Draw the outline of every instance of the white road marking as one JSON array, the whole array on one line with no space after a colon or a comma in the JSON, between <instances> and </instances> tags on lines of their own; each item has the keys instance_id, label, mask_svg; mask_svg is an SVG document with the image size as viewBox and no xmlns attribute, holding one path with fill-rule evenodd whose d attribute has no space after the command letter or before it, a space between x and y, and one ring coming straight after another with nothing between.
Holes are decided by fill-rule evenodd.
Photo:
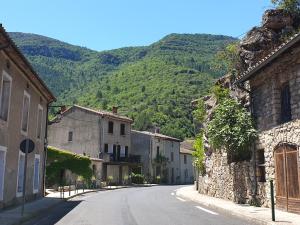
<instances>
[{"instance_id":1,"label":"white road marking","mask_svg":"<svg viewBox=\"0 0 300 225\"><path fill-rule=\"evenodd\" d=\"M171 194L172 196L176 194L172 192Z\"/></svg>"},{"instance_id":2,"label":"white road marking","mask_svg":"<svg viewBox=\"0 0 300 225\"><path fill-rule=\"evenodd\" d=\"M177 199L183 202L187 201L179 197L176 197Z\"/></svg>"},{"instance_id":3,"label":"white road marking","mask_svg":"<svg viewBox=\"0 0 300 225\"><path fill-rule=\"evenodd\" d=\"M211 211L207 209L203 208L199 206L194 206L197 208L211 214L216 215L220 215L218 213Z\"/></svg>"}]
</instances>

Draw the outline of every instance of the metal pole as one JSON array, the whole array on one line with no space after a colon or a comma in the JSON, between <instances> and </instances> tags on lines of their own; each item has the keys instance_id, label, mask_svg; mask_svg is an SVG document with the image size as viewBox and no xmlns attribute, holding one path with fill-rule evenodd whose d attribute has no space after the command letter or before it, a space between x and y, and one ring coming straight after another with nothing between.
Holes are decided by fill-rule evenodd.
<instances>
[{"instance_id":1,"label":"metal pole","mask_svg":"<svg viewBox=\"0 0 300 225\"><path fill-rule=\"evenodd\" d=\"M26 189L25 191L26 187L26 182L27 166L27 160L28 154L29 144L29 140L26 140L25 156L25 162L24 169L23 190L22 190L23 192L22 207L21 213L23 217L24 214L25 199Z\"/></svg>"},{"instance_id":2,"label":"metal pole","mask_svg":"<svg viewBox=\"0 0 300 225\"><path fill-rule=\"evenodd\" d=\"M271 202L272 216L272 221L275 221L275 210L274 195L274 187L273 180L270 180L271 197Z\"/></svg>"}]
</instances>

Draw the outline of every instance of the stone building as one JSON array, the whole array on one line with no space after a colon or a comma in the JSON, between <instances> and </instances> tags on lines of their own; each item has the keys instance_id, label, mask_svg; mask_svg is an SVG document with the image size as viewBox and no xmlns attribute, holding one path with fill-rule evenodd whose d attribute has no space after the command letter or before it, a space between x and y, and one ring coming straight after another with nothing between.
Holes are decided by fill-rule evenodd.
<instances>
[{"instance_id":1,"label":"stone building","mask_svg":"<svg viewBox=\"0 0 300 225\"><path fill-rule=\"evenodd\" d=\"M299 90L300 86L300 35L296 34L261 61L250 68L237 79L236 83L240 86L247 87L251 99L252 111L259 133L259 137L255 147L258 188L258 195L266 205L270 204L269 195L270 186L268 181L271 179L275 181L276 201L276 207L292 212L300 213L300 153L299 149L300 143L300 94Z\"/></svg>"},{"instance_id":2,"label":"stone building","mask_svg":"<svg viewBox=\"0 0 300 225\"><path fill-rule=\"evenodd\" d=\"M25 154L20 151L20 143L25 139L31 139L35 145L34 151L28 155L27 165L26 188L25 196L27 200L32 200L43 196L44 192L44 186L45 150L44 146L45 140L45 132L47 128L47 120L48 104L56 99L35 71L10 38L2 26L0 24L0 208L6 207L12 205L22 202L25 165Z\"/></svg>"},{"instance_id":3,"label":"stone building","mask_svg":"<svg viewBox=\"0 0 300 225\"><path fill-rule=\"evenodd\" d=\"M139 131L133 130L131 135L132 149L133 154L140 155L141 159L141 166L134 168L133 171L140 174L144 174L147 180L151 182L156 182L156 178L160 177L161 182L171 184L180 184L180 178L180 140L175 138L158 133L154 133L145 131Z\"/></svg>"},{"instance_id":4,"label":"stone building","mask_svg":"<svg viewBox=\"0 0 300 225\"><path fill-rule=\"evenodd\" d=\"M194 150L193 147L194 141L192 140L186 140L180 143L180 173L181 171L180 178L180 183L183 184L190 184L194 183L194 175L193 158L192 154Z\"/></svg>"},{"instance_id":5,"label":"stone building","mask_svg":"<svg viewBox=\"0 0 300 225\"><path fill-rule=\"evenodd\" d=\"M75 153L85 155L94 158L103 159L102 179L106 181L109 176L113 183L122 183L127 180L132 166L138 165L140 159L136 156L132 155L131 146L131 125L133 121L130 118L117 114L117 108L113 108L113 112L99 111L75 105L61 113L60 118L57 118L50 123L48 133L49 141L49 145L59 148L71 151Z\"/></svg>"}]
</instances>

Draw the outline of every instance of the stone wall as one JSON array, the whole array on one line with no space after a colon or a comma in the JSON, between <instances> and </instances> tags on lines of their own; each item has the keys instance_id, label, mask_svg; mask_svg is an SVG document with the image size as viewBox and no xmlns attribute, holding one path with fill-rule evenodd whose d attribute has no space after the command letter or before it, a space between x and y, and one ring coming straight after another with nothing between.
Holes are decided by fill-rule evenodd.
<instances>
[{"instance_id":1,"label":"stone wall","mask_svg":"<svg viewBox=\"0 0 300 225\"><path fill-rule=\"evenodd\" d=\"M266 178L266 182L257 184L259 185L259 192L258 194L261 199L264 206L270 206L270 184L269 182L271 179L274 180L274 186L276 187L275 170L274 155L274 149L280 144L284 143L293 144L299 147L300 143L300 119L283 124L279 125L271 129L260 133L256 146L257 149L264 149L265 164ZM299 157L298 164L300 161L300 156L298 153ZM276 189L275 187L275 195L276 193Z\"/></svg>"},{"instance_id":2,"label":"stone wall","mask_svg":"<svg viewBox=\"0 0 300 225\"><path fill-rule=\"evenodd\" d=\"M227 164L227 155L225 152L221 153L214 152L211 156L207 157L206 162L206 175L202 177L199 177L199 193L208 195L214 197L221 198L233 201L239 203L246 203L250 197L254 187L253 176L253 168L250 163L246 161L237 163Z\"/></svg>"}]
</instances>

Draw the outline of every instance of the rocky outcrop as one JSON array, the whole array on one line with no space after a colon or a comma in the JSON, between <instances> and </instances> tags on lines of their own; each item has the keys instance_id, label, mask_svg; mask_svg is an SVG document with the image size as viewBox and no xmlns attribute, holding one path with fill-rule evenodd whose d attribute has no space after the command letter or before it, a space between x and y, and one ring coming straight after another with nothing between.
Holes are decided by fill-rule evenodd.
<instances>
[{"instance_id":1,"label":"rocky outcrop","mask_svg":"<svg viewBox=\"0 0 300 225\"><path fill-rule=\"evenodd\" d=\"M273 50L283 42L285 37L292 33L296 32L299 25L299 16L292 15L286 11L281 9L272 9L266 11L263 16L262 21L262 26L252 28L241 41L239 45L238 51L239 61L237 67L238 72L242 72L246 70L255 64L260 60L266 56Z\"/></svg>"}]
</instances>

